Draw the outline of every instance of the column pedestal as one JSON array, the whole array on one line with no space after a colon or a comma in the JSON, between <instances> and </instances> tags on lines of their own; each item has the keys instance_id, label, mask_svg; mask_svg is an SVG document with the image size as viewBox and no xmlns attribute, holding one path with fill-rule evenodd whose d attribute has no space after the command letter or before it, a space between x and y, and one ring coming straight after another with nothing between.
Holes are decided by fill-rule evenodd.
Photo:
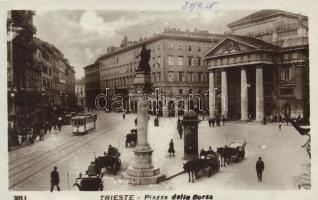
<instances>
[{"instance_id":1,"label":"column pedestal","mask_svg":"<svg viewBox=\"0 0 318 200\"><path fill-rule=\"evenodd\" d=\"M138 97L137 104L137 118L138 122L137 127L138 132L137 133L137 144L134 150L134 161L130 165L127 170L125 176L129 181L129 183L138 185L155 184L160 182L160 181L165 179L165 175L161 174L159 168L154 166L152 162L152 153L153 151L148 143L148 112L147 103L143 101L142 97ZM150 82L150 78L149 74L140 73L136 73L136 77L134 81L135 86L138 94L140 95L148 93L147 89L144 89L149 86Z\"/></svg>"}]
</instances>

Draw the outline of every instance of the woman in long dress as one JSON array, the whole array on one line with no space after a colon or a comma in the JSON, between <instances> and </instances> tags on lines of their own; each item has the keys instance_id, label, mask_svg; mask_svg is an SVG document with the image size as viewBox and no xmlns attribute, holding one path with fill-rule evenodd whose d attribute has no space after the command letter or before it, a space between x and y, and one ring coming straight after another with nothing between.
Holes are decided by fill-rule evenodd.
<instances>
[{"instance_id":1,"label":"woman in long dress","mask_svg":"<svg viewBox=\"0 0 318 200\"><path fill-rule=\"evenodd\" d=\"M174 152L175 153L173 140L171 139L170 144L169 142L169 147L168 152L170 157L171 155L172 153L172 156L174 156Z\"/></svg>"}]
</instances>

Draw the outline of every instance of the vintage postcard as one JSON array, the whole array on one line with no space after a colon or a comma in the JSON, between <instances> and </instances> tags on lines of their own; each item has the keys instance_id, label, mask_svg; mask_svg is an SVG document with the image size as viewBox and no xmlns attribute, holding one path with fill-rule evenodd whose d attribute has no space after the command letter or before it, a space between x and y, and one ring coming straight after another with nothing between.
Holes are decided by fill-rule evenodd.
<instances>
[{"instance_id":1,"label":"vintage postcard","mask_svg":"<svg viewBox=\"0 0 318 200\"><path fill-rule=\"evenodd\" d=\"M1 93L1 164L1 196L6 200L70 199L123 200L140 200L171 199L175 200L228 199L314 199L317 181L317 139L314 133L317 119L317 107L312 103L317 101L317 87L316 76L318 32L317 13L318 3L310 0L298 1L201 0L153 1L110 1L106 0L52 1L17 1L1 1Z\"/></svg>"}]
</instances>

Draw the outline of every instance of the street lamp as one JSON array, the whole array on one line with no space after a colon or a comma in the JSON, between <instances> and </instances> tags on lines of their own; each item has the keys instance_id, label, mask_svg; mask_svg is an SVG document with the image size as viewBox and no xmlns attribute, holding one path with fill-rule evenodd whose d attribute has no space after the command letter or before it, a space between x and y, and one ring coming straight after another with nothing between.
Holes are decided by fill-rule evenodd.
<instances>
[{"instance_id":1,"label":"street lamp","mask_svg":"<svg viewBox=\"0 0 318 200\"><path fill-rule=\"evenodd\" d=\"M158 117L159 107L158 103L159 105L159 88L156 88L156 117L154 121L154 126L159 126L159 118Z\"/></svg>"}]
</instances>

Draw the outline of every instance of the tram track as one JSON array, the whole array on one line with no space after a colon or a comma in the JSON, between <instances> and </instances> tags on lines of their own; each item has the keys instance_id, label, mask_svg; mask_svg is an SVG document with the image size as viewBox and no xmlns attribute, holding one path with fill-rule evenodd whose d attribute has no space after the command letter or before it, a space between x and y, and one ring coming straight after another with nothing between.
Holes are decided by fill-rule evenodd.
<instances>
[{"instance_id":1,"label":"tram track","mask_svg":"<svg viewBox=\"0 0 318 200\"><path fill-rule=\"evenodd\" d=\"M83 136L79 137L74 140L74 137L76 136L71 137L66 141L61 144L55 145L57 144L52 145L47 148L48 150L40 152L41 150L38 150L29 154L26 156L24 156L21 158L16 159L10 162L9 163L9 171L14 169L26 163L35 159L39 158L39 157L49 153L54 150L55 150L60 147L66 145L70 145L82 140L88 137L90 137L90 134L96 134L96 132L94 133L90 133ZM108 126L109 125L103 125L105 126L101 127L102 130ZM38 154L39 151L40 153Z\"/></svg>"},{"instance_id":2,"label":"tram track","mask_svg":"<svg viewBox=\"0 0 318 200\"><path fill-rule=\"evenodd\" d=\"M9 161L9 170L11 166L15 166L17 162L18 163L21 164L25 162L21 162L25 159L27 160L31 160L33 157L37 157L42 155L46 153L48 151L44 152L41 150L44 150L39 148L38 150L34 151L31 152L14 159L14 160ZM52 148L56 148L59 146L66 144L67 142L74 141L74 137L77 137L77 136L71 136L62 144L53 144L46 147L45 148L50 150L48 150L49 152ZM114 122L112 121L109 123L102 123L102 126L98 126L98 128L102 130ZM78 136L78 138L77 139L82 141L83 137L88 137L89 134L82 136ZM67 129L67 130L71 131L71 128ZM96 131L92 134L96 134L94 133L99 131ZM63 134L65 133L60 133ZM37 153L40 152L42 153ZM41 145L40 147L42 147ZM15 153L17 153L16 151Z\"/></svg>"},{"instance_id":3,"label":"tram track","mask_svg":"<svg viewBox=\"0 0 318 200\"><path fill-rule=\"evenodd\" d=\"M13 188L23 182L27 179L36 174L55 163L81 148L89 143L101 138L105 136L104 132L108 132L115 128L114 123L117 120L112 120L107 123L100 123L99 128L100 130L92 134L88 134L75 140L72 138L61 144L56 145L52 145L50 149L44 152L38 153L40 150L29 154L32 156L25 159L25 155L20 159L16 159L10 162L9 175L9 189Z\"/></svg>"},{"instance_id":4,"label":"tram track","mask_svg":"<svg viewBox=\"0 0 318 200\"><path fill-rule=\"evenodd\" d=\"M59 154L52 153L54 154L41 161L27 167L27 169L23 169L19 172L9 177L9 189L10 189L23 182L27 179L36 174L55 163L76 151L87 144L105 136L104 134L101 134L97 136L76 144L76 146L71 146L66 150ZM111 130L115 128L114 127L107 129L102 131L102 132L106 132ZM47 158L53 158L52 161L46 162L42 162L49 159ZM54 158L55 155L58 158ZM12 180L15 179L17 180Z\"/></svg>"}]
</instances>

